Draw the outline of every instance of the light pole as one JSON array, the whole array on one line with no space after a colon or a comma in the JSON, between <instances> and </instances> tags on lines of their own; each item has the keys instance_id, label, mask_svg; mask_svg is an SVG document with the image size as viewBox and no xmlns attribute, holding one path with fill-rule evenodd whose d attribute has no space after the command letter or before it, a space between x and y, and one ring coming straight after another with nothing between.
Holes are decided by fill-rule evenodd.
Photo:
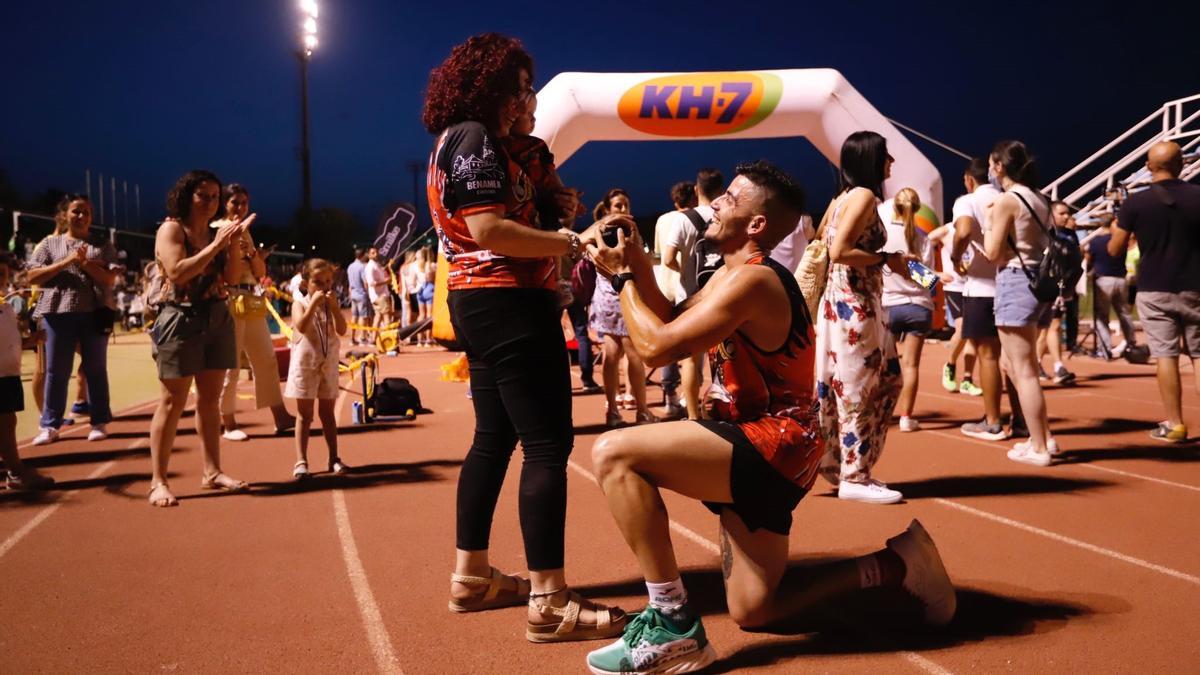
<instances>
[{"instance_id":1,"label":"light pole","mask_svg":"<svg viewBox=\"0 0 1200 675\"><path fill-rule=\"evenodd\" d=\"M316 0L300 0L303 32L301 46L297 53L300 65L301 93L301 124L302 144L301 149L302 173L302 209L305 219L312 213L311 167L309 139L308 90L307 66L313 52L318 47L317 30L318 6Z\"/></svg>"}]
</instances>

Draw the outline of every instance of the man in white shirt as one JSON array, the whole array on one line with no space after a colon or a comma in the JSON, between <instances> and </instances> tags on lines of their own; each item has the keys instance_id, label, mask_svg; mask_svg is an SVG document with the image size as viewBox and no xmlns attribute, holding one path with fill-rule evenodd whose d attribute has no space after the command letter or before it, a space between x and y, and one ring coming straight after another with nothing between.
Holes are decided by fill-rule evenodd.
<instances>
[{"instance_id":1,"label":"man in white shirt","mask_svg":"<svg viewBox=\"0 0 1200 675\"><path fill-rule=\"evenodd\" d=\"M694 212L706 226L712 221L713 211L710 203L725 191L723 175L717 169L705 168L698 172L695 187L697 206L693 209L681 211L675 219L675 226L666 236L662 253L663 266L680 273L679 289L675 298L676 304L681 303L698 291L696 264L694 258L694 249L703 232L687 213ZM701 420L700 391L702 372L703 354L699 353L682 362L682 381L688 418L694 420Z\"/></svg>"},{"instance_id":2,"label":"man in white shirt","mask_svg":"<svg viewBox=\"0 0 1200 675\"><path fill-rule=\"evenodd\" d=\"M815 231L811 215L803 214L791 234L787 236L771 250L769 257L782 265L794 274L802 259L806 248L815 235Z\"/></svg>"},{"instance_id":3,"label":"man in white shirt","mask_svg":"<svg viewBox=\"0 0 1200 675\"><path fill-rule=\"evenodd\" d=\"M987 160L975 157L967 166L963 180L968 194L956 201L953 211L954 235L951 259L956 269L964 273L962 337L974 346L978 361L985 417L982 421L963 424L961 430L966 435L984 440L1004 440L1011 435L1001 425L1000 410L1001 377L999 364L1000 352L999 334L995 323L994 308L996 266L983 254L984 228L987 211L1002 192L989 182Z\"/></svg>"},{"instance_id":4,"label":"man in white shirt","mask_svg":"<svg viewBox=\"0 0 1200 675\"><path fill-rule=\"evenodd\" d=\"M680 275L678 270L665 264L667 259L664 253L668 246L672 246L677 236L676 232L680 227L691 226L683 212L696 206L695 184L684 181L675 184L671 190L671 198L675 209L660 216L656 222L654 234L654 255L660 262L653 267L657 285L666 298L674 299L679 295ZM680 402L677 390L681 382L680 367L678 363L673 363L662 368L662 385L666 400L666 419L678 419L686 416L686 410Z\"/></svg>"},{"instance_id":5,"label":"man in white shirt","mask_svg":"<svg viewBox=\"0 0 1200 675\"><path fill-rule=\"evenodd\" d=\"M391 293L388 287L390 280L390 275L384 264L378 260L378 249L372 245L368 250L368 261L363 270L363 278L375 315L372 326L376 328L380 328L390 325L393 321L394 308Z\"/></svg>"}]
</instances>

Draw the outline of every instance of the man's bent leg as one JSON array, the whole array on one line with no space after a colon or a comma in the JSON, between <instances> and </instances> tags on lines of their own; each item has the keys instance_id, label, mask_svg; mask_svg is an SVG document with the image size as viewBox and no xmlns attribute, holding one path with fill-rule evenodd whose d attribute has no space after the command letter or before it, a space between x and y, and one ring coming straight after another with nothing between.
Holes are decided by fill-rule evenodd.
<instances>
[{"instance_id":1,"label":"man's bent leg","mask_svg":"<svg viewBox=\"0 0 1200 675\"><path fill-rule=\"evenodd\" d=\"M730 442L695 423L682 421L622 429L605 433L596 441L592 452L597 479L608 500L612 513L627 543L633 551L648 582L657 583L677 579L679 573L670 539L669 522L659 489L665 488L699 500L727 503L732 501L730 478L733 448Z\"/></svg>"}]
</instances>

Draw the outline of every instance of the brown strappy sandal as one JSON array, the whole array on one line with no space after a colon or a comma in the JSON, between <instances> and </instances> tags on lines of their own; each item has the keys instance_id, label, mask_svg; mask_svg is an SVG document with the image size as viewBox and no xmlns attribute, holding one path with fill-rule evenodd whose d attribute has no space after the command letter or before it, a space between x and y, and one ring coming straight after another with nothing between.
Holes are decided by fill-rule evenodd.
<instances>
[{"instance_id":1,"label":"brown strappy sandal","mask_svg":"<svg viewBox=\"0 0 1200 675\"><path fill-rule=\"evenodd\" d=\"M552 614L560 617L559 621L545 624L528 622L526 636L530 642L543 643L592 640L613 638L622 635L628 619L627 613L618 608L612 608L587 600L576 592L569 591L567 604L562 607L554 607L543 599L566 589L559 589L546 593L530 593L530 605L537 611L543 614ZM596 622L592 624L580 623L579 618L583 603L589 603L596 616Z\"/></svg>"},{"instance_id":2,"label":"brown strappy sandal","mask_svg":"<svg viewBox=\"0 0 1200 675\"><path fill-rule=\"evenodd\" d=\"M455 574L451 574L451 581L469 586L487 586L487 590L482 595L459 599L452 597L448 603L449 611L457 613L466 613L506 607L518 606L527 603L530 590L530 582L522 577L505 575L492 566L490 578ZM502 584L506 578L515 582L516 588L505 588Z\"/></svg>"}]
</instances>

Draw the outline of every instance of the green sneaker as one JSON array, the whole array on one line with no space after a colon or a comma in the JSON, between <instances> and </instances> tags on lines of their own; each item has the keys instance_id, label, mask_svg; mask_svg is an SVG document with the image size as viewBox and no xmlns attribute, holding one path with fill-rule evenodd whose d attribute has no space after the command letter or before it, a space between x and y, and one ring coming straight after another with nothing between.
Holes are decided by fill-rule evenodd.
<instances>
[{"instance_id":1,"label":"green sneaker","mask_svg":"<svg viewBox=\"0 0 1200 675\"><path fill-rule=\"evenodd\" d=\"M689 673L705 668L715 660L716 654L708 641L701 621L698 617L692 620L690 628L683 632L677 632L680 627L654 607L648 606L629 622L620 640L588 654L587 661L590 671L596 675L647 675L659 673Z\"/></svg>"},{"instance_id":2,"label":"green sneaker","mask_svg":"<svg viewBox=\"0 0 1200 675\"><path fill-rule=\"evenodd\" d=\"M958 387L958 391L961 393L976 397L982 396L983 390L972 382L971 380L963 380Z\"/></svg>"},{"instance_id":3,"label":"green sneaker","mask_svg":"<svg viewBox=\"0 0 1200 675\"><path fill-rule=\"evenodd\" d=\"M943 365L942 378L942 385L944 389L953 394L958 388L958 384L956 380L956 365L948 363Z\"/></svg>"}]
</instances>

